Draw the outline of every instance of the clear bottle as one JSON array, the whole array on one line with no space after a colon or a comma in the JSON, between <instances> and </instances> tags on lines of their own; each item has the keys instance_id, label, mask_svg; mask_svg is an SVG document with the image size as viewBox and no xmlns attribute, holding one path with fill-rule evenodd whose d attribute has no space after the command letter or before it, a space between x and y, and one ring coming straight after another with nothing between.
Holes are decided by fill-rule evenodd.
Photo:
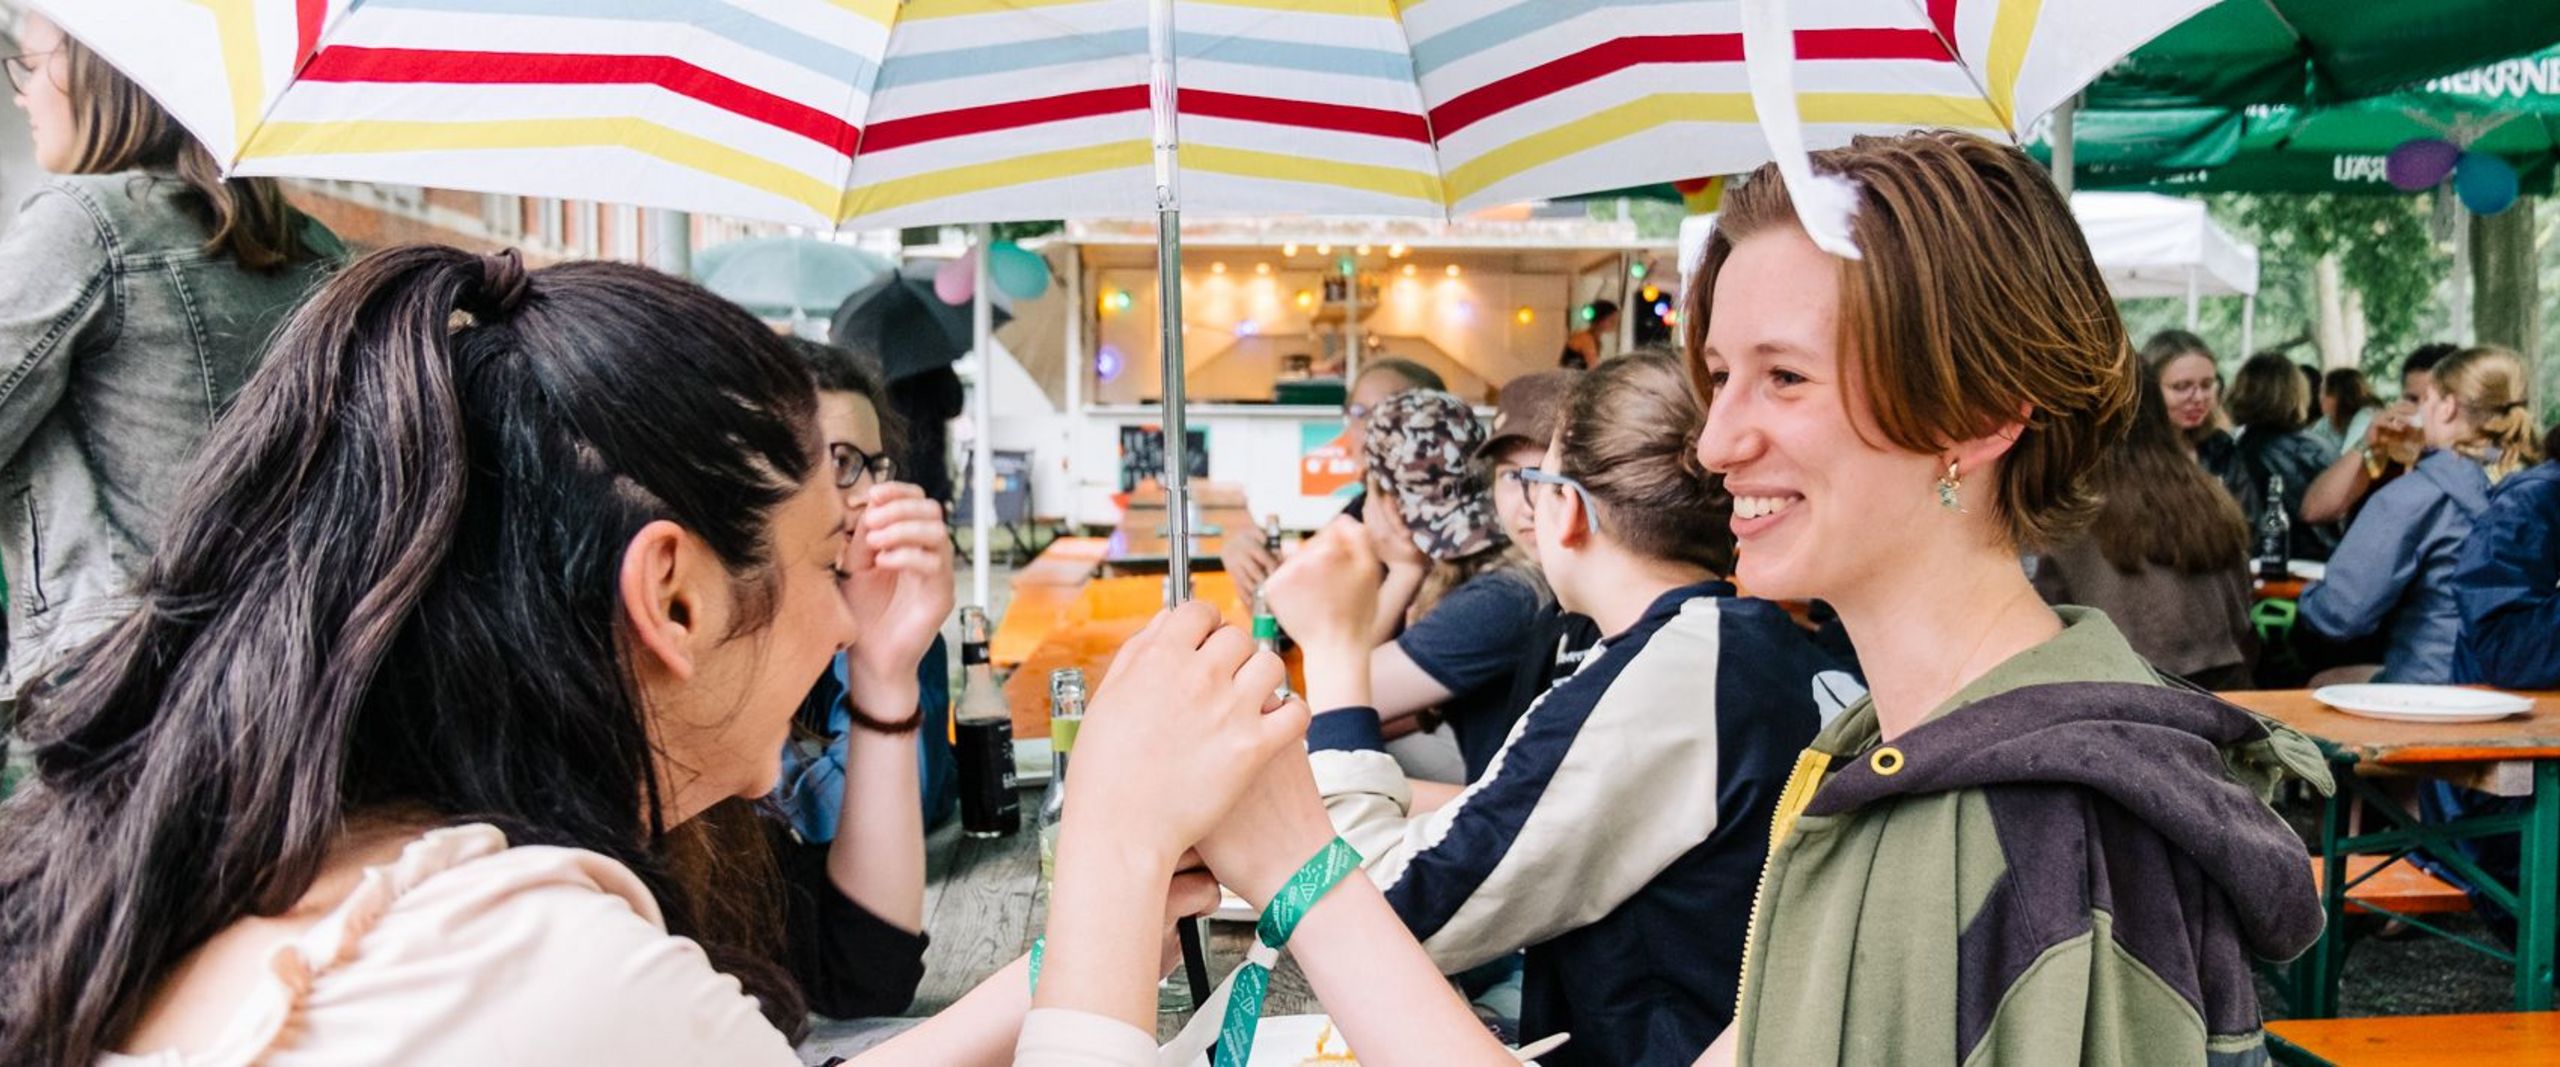
<instances>
[{"instance_id":1,"label":"clear bottle","mask_svg":"<svg viewBox=\"0 0 2560 1067\"><path fill-rule=\"evenodd\" d=\"M1062 668L1052 672L1050 679L1051 731L1053 774L1046 788L1036 820L1040 852L1040 874L1043 886L1054 883L1057 841L1062 822L1070 754L1085 711L1086 683L1084 672L1076 668Z\"/></svg>"},{"instance_id":2,"label":"clear bottle","mask_svg":"<svg viewBox=\"0 0 2560 1067\"><path fill-rule=\"evenodd\" d=\"M2258 577L2270 581L2284 580L2289 577L2290 523L2284 496L2284 481L2281 474L2270 474L2267 482L2262 510L2255 536L2254 558Z\"/></svg>"},{"instance_id":3,"label":"clear bottle","mask_svg":"<svg viewBox=\"0 0 2560 1067\"><path fill-rule=\"evenodd\" d=\"M989 628L984 610L974 606L961 609L963 682L953 717L953 739L957 756L963 834L973 837L999 837L1019 831L1021 822L1010 710L1002 690L995 680L988 650Z\"/></svg>"}]
</instances>

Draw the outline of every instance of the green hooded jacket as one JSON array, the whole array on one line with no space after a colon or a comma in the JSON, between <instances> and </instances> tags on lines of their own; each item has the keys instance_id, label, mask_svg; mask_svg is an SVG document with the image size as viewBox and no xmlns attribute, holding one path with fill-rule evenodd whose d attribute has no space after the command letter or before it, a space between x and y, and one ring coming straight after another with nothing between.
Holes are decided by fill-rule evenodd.
<instances>
[{"instance_id":1,"label":"green hooded jacket","mask_svg":"<svg viewBox=\"0 0 2560 1067\"><path fill-rule=\"evenodd\" d=\"M1846 710L1801 757L1782 799L1744 961L1738 1053L1743 1064L2257 1064L2266 1060L2251 958L2291 959L2314 943L2324 923L2303 843L2264 802L2288 772L2329 789L2326 767L2310 740L2203 693L2166 684L2098 611L2062 607L2065 631L1980 677L1891 744L1883 744L1870 700Z\"/></svg>"}]
</instances>

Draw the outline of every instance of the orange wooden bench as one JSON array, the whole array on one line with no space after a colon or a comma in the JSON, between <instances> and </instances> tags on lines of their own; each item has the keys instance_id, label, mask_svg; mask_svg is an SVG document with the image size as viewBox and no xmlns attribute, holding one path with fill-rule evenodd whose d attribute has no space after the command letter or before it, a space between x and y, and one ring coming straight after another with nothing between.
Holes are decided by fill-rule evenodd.
<instances>
[{"instance_id":1,"label":"orange wooden bench","mask_svg":"<svg viewBox=\"0 0 2560 1067\"><path fill-rule=\"evenodd\" d=\"M2390 1016L2324 1020L2283 1020L2267 1023L2272 1053L2278 1062L2316 1067L2352 1067L2369 1063L2403 1067L2489 1067L2502 1064L2541 1065L2560 1063L2560 1012Z\"/></svg>"},{"instance_id":2,"label":"orange wooden bench","mask_svg":"<svg viewBox=\"0 0 2560 1067\"><path fill-rule=\"evenodd\" d=\"M2472 902L2466 892L2406 858L2382 867L2389 857L2373 855L2351 855L2347 860L2349 911L2370 914L2378 909L2400 914L2433 914L2471 912ZM2324 866L2321 856L2310 857L2315 884L2324 889ZM2366 877L2378 867L2383 869Z\"/></svg>"}]
</instances>

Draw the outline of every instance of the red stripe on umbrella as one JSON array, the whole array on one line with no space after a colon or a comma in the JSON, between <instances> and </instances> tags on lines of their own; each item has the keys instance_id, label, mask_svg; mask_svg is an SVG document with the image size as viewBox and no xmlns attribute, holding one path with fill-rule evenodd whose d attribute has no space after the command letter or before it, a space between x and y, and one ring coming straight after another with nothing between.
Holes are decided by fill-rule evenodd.
<instances>
[{"instance_id":1,"label":"red stripe on umbrella","mask_svg":"<svg viewBox=\"0 0 2560 1067\"><path fill-rule=\"evenodd\" d=\"M1431 126L1438 137L1446 137L1477 122L1543 97L1644 64L1740 63L1744 58L1741 34L1734 33L1694 35L1621 37L1519 72L1456 97L1431 111ZM1929 30L1901 28L1808 30L1797 34L1799 60L1908 60L1952 62L1948 46Z\"/></svg>"},{"instance_id":2,"label":"red stripe on umbrella","mask_svg":"<svg viewBox=\"0 0 2560 1067\"><path fill-rule=\"evenodd\" d=\"M386 49L338 46L321 50L301 76L314 82L515 85L653 85L747 119L808 138L848 157L861 137L860 128L838 117L671 57L653 56Z\"/></svg>"}]
</instances>

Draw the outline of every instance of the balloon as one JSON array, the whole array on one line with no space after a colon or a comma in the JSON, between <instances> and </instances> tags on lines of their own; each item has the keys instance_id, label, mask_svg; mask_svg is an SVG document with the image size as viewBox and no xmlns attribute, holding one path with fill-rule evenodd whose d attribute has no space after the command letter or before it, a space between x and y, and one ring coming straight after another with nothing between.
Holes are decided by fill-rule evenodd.
<instances>
[{"instance_id":1,"label":"balloon","mask_svg":"<svg viewBox=\"0 0 2560 1067\"><path fill-rule=\"evenodd\" d=\"M950 260L937 269L934 276L934 290L938 298L950 305L968 304L975 295L973 252Z\"/></svg>"},{"instance_id":2,"label":"balloon","mask_svg":"<svg viewBox=\"0 0 2560 1067\"><path fill-rule=\"evenodd\" d=\"M2514 169L2501 158L2483 153L2472 152L2463 154L2454 174L2454 187L2466 209L2476 215L2495 215L2509 208L2519 196L2519 178Z\"/></svg>"},{"instance_id":3,"label":"balloon","mask_svg":"<svg viewBox=\"0 0 2560 1067\"><path fill-rule=\"evenodd\" d=\"M2404 142L2389 153L2385 162L2385 177L2392 185L2405 192L2418 192L2430 188L2443 181L2464 155L2459 147L2445 140L2430 138L2419 138Z\"/></svg>"},{"instance_id":4,"label":"balloon","mask_svg":"<svg viewBox=\"0 0 2560 1067\"><path fill-rule=\"evenodd\" d=\"M1049 268L1042 258L1012 242L997 242L989 250L989 277L997 289L1016 300L1034 300L1045 291L1051 281Z\"/></svg>"}]
</instances>

